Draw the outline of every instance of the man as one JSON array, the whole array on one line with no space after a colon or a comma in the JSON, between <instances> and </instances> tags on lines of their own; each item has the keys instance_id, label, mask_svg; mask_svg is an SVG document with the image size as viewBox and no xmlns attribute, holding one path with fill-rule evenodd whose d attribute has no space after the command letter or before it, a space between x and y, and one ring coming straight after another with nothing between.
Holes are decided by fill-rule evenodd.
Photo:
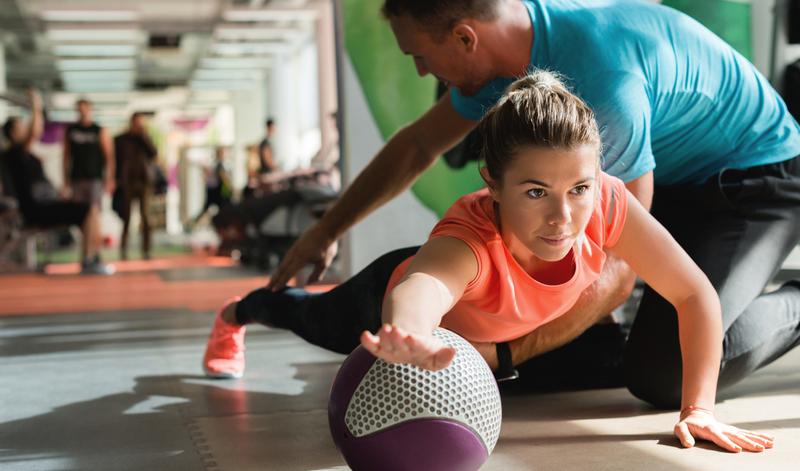
<instances>
[{"instance_id":1,"label":"man","mask_svg":"<svg viewBox=\"0 0 800 471\"><path fill-rule=\"evenodd\" d=\"M120 256L123 261L127 259L128 236L131 208L134 200L138 200L142 231L142 254L144 259L150 259L151 235L148 212L148 200L153 191L154 179L153 167L157 154L156 148L147 135L144 125L144 114L140 112L134 112L130 119L129 130L115 137L114 142L114 151L117 163L117 190L121 196L121 213L123 221L123 227L120 242Z\"/></svg>"},{"instance_id":2,"label":"man","mask_svg":"<svg viewBox=\"0 0 800 471\"><path fill-rule=\"evenodd\" d=\"M265 124L265 136L258 146L259 164L259 174L269 173L278 170L274 158L271 141L273 138L275 130L275 121L270 117Z\"/></svg>"},{"instance_id":3,"label":"man","mask_svg":"<svg viewBox=\"0 0 800 471\"><path fill-rule=\"evenodd\" d=\"M335 241L351 226L409 186L435 159L465 136L514 78L538 67L559 72L596 113L604 144L604 170L625 180L628 188L664 224L711 280L720 295L724 314L725 344L719 387L730 385L787 350L748 344L747 332L795 318L800 306L800 284L793 281L767 296L760 293L800 238L800 128L787 112L784 102L748 61L694 20L664 6L623 1L511 0L452 0L420 1L386 0L383 7L401 50L412 57L420 75L432 74L452 87L424 116L396 133L318 224L306 232L288 253L270 285L278 290L308 261L316 264L311 280L319 278L335 254ZM624 360L627 387L636 395L660 407L678 407L681 396L681 371L676 312L652 290L647 289L633 325ZM628 297L633 281L630 270L618 260L609 261L600 280L587 291L567 315L509 343L512 361L516 365L569 342ZM498 364L493 346L478 345L492 367Z\"/></svg>"},{"instance_id":4,"label":"man","mask_svg":"<svg viewBox=\"0 0 800 471\"><path fill-rule=\"evenodd\" d=\"M87 99L79 99L76 104L79 115L79 121L71 125L66 130L63 143L64 192L72 197L75 201L88 202L100 208L102 199L103 193L112 193L114 188L114 160L111 139L107 131L92 120L92 105Z\"/></svg>"}]
</instances>

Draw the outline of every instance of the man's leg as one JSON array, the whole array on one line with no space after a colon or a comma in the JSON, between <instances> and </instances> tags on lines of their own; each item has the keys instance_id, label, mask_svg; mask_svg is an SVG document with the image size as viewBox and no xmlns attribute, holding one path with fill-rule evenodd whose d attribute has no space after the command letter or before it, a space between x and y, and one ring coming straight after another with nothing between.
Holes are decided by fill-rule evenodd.
<instances>
[{"instance_id":1,"label":"man's leg","mask_svg":"<svg viewBox=\"0 0 800 471\"><path fill-rule=\"evenodd\" d=\"M128 252L128 242L131 211L133 197L130 188L126 187L123 191L123 226L120 238L120 258L123 260L127 260Z\"/></svg>"},{"instance_id":2,"label":"man's leg","mask_svg":"<svg viewBox=\"0 0 800 471\"><path fill-rule=\"evenodd\" d=\"M314 294L298 288L291 288L278 292L272 292L264 288L253 291L240 301L235 308L236 321L240 324L256 322L269 326L290 330L311 343L336 352L348 354L358 345L361 332L365 330L375 331L381 326L381 309L386 287L393 271L402 262L416 253L419 247L413 247L393 251L382 256L346 282L326 293Z\"/></svg>"},{"instance_id":3,"label":"man's leg","mask_svg":"<svg viewBox=\"0 0 800 471\"><path fill-rule=\"evenodd\" d=\"M147 187L140 187L136 196L139 202L139 208L141 224L142 238L142 252L145 259L150 259L151 239L151 229L149 219L148 205L149 199L149 193Z\"/></svg>"},{"instance_id":4,"label":"man's leg","mask_svg":"<svg viewBox=\"0 0 800 471\"><path fill-rule=\"evenodd\" d=\"M762 291L800 239L800 170L797 159L788 162L742 170L727 170L700 186L677 186L656 188L652 214L664 225L710 279L720 297L725 335L719 385L723 388L732 384L791 349L800 338L800 289L788 286L765 296ZM628 387L634 395L659 407L674 408L680 407L682 370L676 311L669 303L648 287L645 292L629 337L625 357L625 373Z\"/></svg>"}]
</instances>

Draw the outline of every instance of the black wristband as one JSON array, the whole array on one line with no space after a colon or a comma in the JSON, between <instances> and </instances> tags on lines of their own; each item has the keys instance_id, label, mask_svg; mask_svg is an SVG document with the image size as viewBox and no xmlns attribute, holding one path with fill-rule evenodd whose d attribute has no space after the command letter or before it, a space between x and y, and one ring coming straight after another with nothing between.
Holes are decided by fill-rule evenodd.
<instances>
[{"instance_id":1,"label":"black wristband","mask_svg":"<svg viewBox=\"0 0 800 471\"><path fill-rule=\"evenodd\" d=\"M508 342L500 342L496 344L496 350L498 361L498 366L494 374L494 376L497 382L507 381L517 379L519 376L518 372L513 365L511 351Z\"/></svg>"}]
</instances>

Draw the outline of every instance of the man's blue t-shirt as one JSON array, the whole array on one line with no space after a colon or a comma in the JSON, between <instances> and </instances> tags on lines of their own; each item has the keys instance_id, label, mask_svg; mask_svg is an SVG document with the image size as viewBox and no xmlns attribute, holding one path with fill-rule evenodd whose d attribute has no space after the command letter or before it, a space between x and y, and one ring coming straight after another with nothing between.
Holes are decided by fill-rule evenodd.
<instances>
[{"instance_id":1,"label":"man's blue t-shirt","mask_svg":"<svg viewBox=\"0 0 800 471\"><path fill-rule=\"evenodd\" d=\"M653 170L656 184L700 183L725 168L744 168L783 161L800 154L800 129L780 97L753 65L723 41L690 17L664 6L629 0L524 0L535 31L529 69L541 68L559 73L571 89L594 109L602 133L604 169L627 182ZM513 78L498 78L485 85L475 96L463 97L456 88L451 91L453 107L466 119L478 120L497 101Z\"/></svg>"}]
</instances>

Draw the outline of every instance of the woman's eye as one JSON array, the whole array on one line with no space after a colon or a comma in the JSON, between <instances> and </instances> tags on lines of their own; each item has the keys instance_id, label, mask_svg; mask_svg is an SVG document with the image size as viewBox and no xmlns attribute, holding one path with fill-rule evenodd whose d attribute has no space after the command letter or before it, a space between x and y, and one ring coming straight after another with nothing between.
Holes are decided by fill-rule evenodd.
<instances>
[{"instance_id":1,"label":"woman's eye","mask_svg":"<svg viewBox=\"0 0 800 471\"><path fill-rule=\"evenodd\" d=\"M587 185L580 185L574 188L573 189L573 194L580 195L584 194L587 190L588 192L589 186Z\"/></svg>"},{"instance_id":2,"label":"woman's eye","mask_svg":"<svg viewBox=\"0 0 800 471\"><path fill-rule=\"evenodd\" d=\"M534 199L538 199L543 197L544 195L545 197L545 190L540 188L535 188L527 191L528 196Z\"/></svg>"}]
</instances>

